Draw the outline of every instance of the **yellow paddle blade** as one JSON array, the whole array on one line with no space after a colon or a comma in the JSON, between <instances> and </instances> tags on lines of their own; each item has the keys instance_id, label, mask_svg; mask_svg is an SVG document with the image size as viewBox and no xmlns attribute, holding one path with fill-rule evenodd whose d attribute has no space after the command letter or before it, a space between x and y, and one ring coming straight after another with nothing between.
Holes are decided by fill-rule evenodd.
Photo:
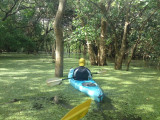
<instances>
[{"instance_id":1,"label":"yellow paddle blade","mask_svg":"<svg viewBox=\"0 0 160 120\"><path fill-rule=\"evenodd\" d=\"M66 114L61 120L79 120L84 117L87 113L90 106L92 100L90 99L81 104L75 107Z\"/></svg>"}]
</instances>

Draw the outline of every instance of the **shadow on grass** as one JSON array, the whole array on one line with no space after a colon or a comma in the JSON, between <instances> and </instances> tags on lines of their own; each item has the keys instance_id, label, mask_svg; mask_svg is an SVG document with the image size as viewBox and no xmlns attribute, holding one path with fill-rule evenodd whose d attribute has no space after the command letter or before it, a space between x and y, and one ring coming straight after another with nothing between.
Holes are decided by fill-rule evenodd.
<instances>
[{"instance_id":1,"label":"shadow on grass","mask_svg":"<svg viewBox=\"0 0 160 120\"><path fill-rule=\"evenodd\" d=\"M51 57L43 56L42 58L41 56L33 57L32 55L27 57L23 56L15 57L13 56L1 59L0 66L1 73L0 76L0 94L1 106L0 111L2 119L35 119L42 120L51 119L58 120L62 118L72 107L77 105L88 99L89 97L75 89L69 85L68 81L64 81L62 85L53 87L46 86L46 79L54 77L54 64L47 59ZM117 71L113 69L113 63L109 63L108 66L103 67L86 65L92 72L96 72L102 69L107 69L107 74L101 74L93 75L93 78L99 85L103 90L106 95L104 101L100 106L101 110L95 111L96 104L92 102L91 108L87 115L82 120L106 120L104 119L111 120L150 120L150 119L154 120L158 119L160 111L158 106L160 106L160 99L159 95L160 93L159 82L160 84L159 72L141 67L131 67L130 71ZM65 58L64 63L64 75L66 78L70 68L78 66L78 58ZM59 104L54 104L50 99L57 95L61 96L62 100ZM15 102L10 102L16 99L21 99Z\"/></svg>"}]
</instances>

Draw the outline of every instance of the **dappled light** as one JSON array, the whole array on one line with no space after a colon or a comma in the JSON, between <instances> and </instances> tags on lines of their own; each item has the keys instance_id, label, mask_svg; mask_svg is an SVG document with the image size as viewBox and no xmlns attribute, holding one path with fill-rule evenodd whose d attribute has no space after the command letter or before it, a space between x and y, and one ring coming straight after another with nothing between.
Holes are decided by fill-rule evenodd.
<instances>
[{"instance_id":1,"label":"dappled light","mask_svg":"<svg viewBox=\"0 0 160 120\"><path fill-rule=\"evenodd\" d=\"M48 119L52 118L53 115L57 120L63 117L70 109L84 101L90 98L86 95L76 90L69 84L68 80L64 80L61 85L53 86L47 86L46 80L50 78L54 78L54 63L48 62L48 58L41 60L41 56L34 57L26 55L26 58L23 54L23 57L17 58L12 57L12 61L10 58L4 58L0 60L2 64L1 64L0 68L1 72L0 77L0 96L1 104L0 112L2 113L1 118L6 120L15 119L37 119L41 120ZM99 74L93 74L93 78L97 83L103 90L106 96L106 100L102 103L101 108L103 111L103 115L101 112L97 112L98 118L109 117L106 115L110 114L115 115L120 118L123 118L129 114L140 117L145 120L154 118L158 120L159 114L159 108L160 102L159 93L160 75L159 71L152 69L146 69L142 67L138 69L134 67L129 71L118 71L113 69L113 64L108 64L110 65L104 67L92 66L91 67L88 63L87 67L93 72L105 71L105 73ZM64 77L62 78L67 78L70 67L78 67L77 59L73 58L64 58ZM92 102L91 107L87 115L82 119L86 120L97 108L96 102ZM51 99L53 97L59 95L61 101L63 101L56 105ZM19 58L20 59L27 59L23 61L19 62Z\"/></svg>"},{"instance_id":2,"label":"dappled light","mask_svg":"<svg viewBox=\"0 0 160 120\"><path fill-rule=\"evenodd\" d=\"M154 112L155 112L153 108L153 105L146 105L148 104L144 105L137 106L137 109L143 113Z\"/></svg>"},{"instance_id":3,"label":"dappled light","mask_svg":"<svg viewBox=\"0 0 160 120\"><path fill-rule=\"evenodd\" d=\"M0 0L0 120L59 120L74 107L91 98L93 99L87 114L81 120L160 120L160 86L160 8L160 0ZM82 92L75 89L83 90Z\"/></svg>"}]
</instances>

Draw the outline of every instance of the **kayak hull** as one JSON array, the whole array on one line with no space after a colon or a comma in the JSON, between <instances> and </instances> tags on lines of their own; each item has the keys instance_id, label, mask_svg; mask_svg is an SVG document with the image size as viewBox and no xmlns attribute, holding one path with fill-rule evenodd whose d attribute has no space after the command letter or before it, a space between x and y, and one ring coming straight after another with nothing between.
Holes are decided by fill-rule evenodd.
<instances>
[{"instance_id":1,"label":"kayak hull","mask_svg":"<svg viewBox=\"0 0 160 120\"><path fill-rule=\"evenodd\" d=\"M92 98L94 100L98 102L101 102L103 100L104 94L102 90L99 86L92 78L89 80L82 80L84 81L79 80L75 80L72 78L74 70L75 69L70 69L70 71L68 75L68 78L70 78L69 81L72 86L76 89L86 94Z\"/></svg>"}]
</instances>

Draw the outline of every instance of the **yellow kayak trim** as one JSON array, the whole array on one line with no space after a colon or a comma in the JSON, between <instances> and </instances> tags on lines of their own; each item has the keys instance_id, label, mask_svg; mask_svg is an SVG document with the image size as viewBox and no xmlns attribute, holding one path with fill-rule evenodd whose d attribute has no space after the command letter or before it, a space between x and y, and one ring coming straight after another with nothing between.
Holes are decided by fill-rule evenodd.
<instances>
[{"instance_id":1,"label":"yellow kayak trim","mask_svg":"<svg viewBox=\"0 0 160 120\"><path fill-rule=\"evenodd\" d=\"M79 120L84 117L87 113L90 106L92 100L90 99L88 99L88 100L81 104L75 107L66 114L61 120Z\"/></svg>"}]
</instances>

